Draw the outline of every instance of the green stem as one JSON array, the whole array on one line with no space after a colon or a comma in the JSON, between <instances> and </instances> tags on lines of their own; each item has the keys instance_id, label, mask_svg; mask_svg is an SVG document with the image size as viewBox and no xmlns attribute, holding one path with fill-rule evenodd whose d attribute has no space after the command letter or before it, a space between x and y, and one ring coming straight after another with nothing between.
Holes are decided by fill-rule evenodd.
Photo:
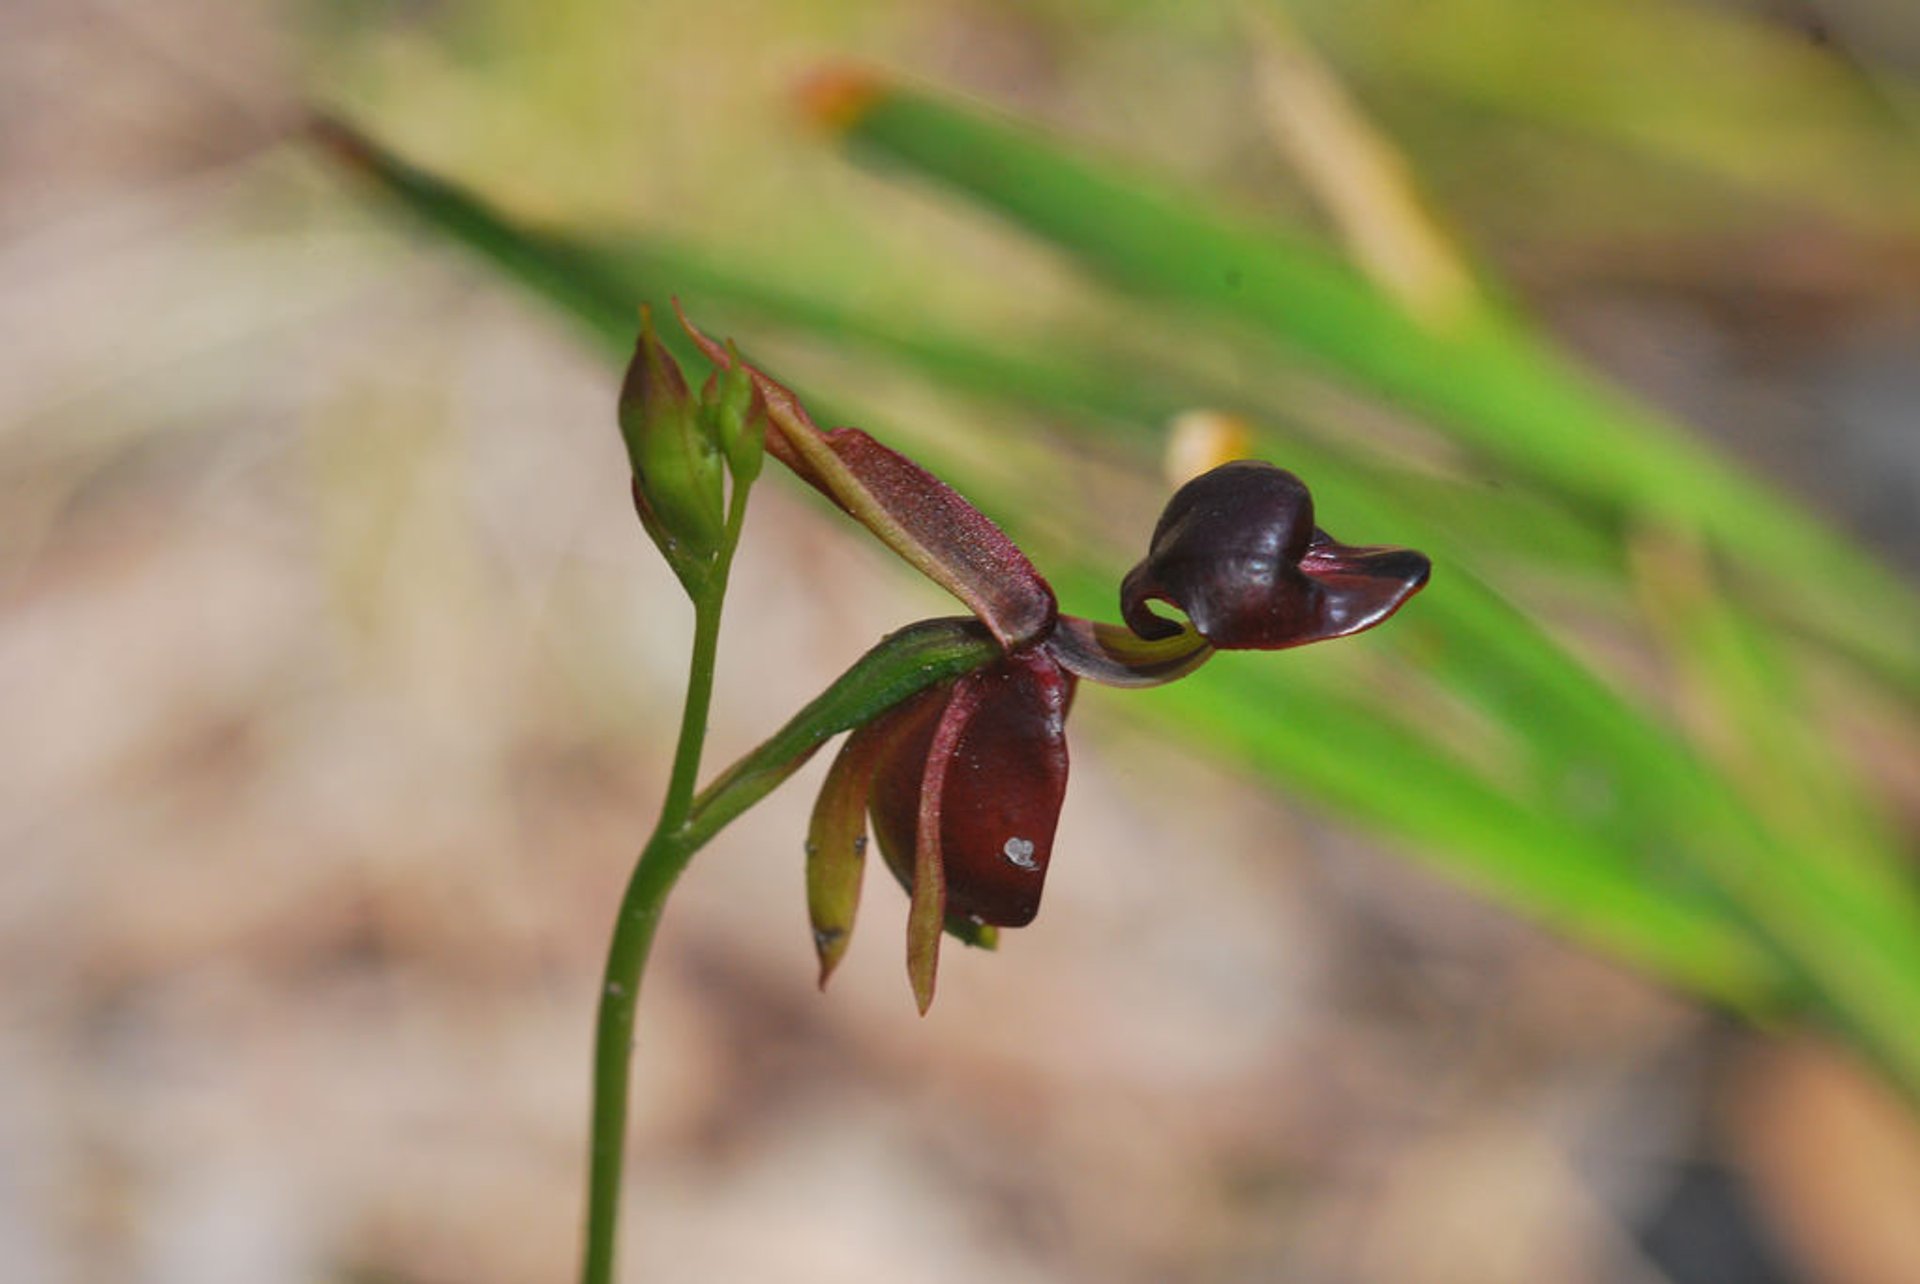
<instances>
[{"instance_id":1,"label":"green stem","mask_svg":"<svg viewBox=\"0 0 1920 1284\"><path fill-rule=\"evenodd\" d=\"M724 586L722 582L721 592L710 595L705 601L696 603L695 627L687 693L678 740L667 791L656 833L674 831L683 825L692 806L709 715ZM725 580L726 567L720 568L719 579Z\"/></svg>"},{"instance_id":2,"label":"green stem","mask_svg":"<svg viewBox=\"0 0 1920 1284\"><path fill-rule=\"evenodd\" d=\"M615 1246L623 1172L629 1084L638 989L666 897L695 849L658 830L642 853L623 898L604 973L596 1036L586 1252L581 1277L584 1284L612 1284Z\"/></svg>"},{"instance_id":3,"label":"green stem","mask_svg":"<svg viewBox=\"0 0 1920 1284\"><path fill-rule=\"evenodd\" d=\"M685 704L666 797L656 827L640 855L619 908L603 977L596 1028L586 1244L581 1277L584 1284L612 1284L624 1161L631 1067L638 993L665 899L693 855L712 833L689 835L686 822L693 804L711 704L719 630L733 552L737 546L745 514L747 486L733 488L724 537L711 576L694 599L695 625Z\"/></svg>"}]
</instances>

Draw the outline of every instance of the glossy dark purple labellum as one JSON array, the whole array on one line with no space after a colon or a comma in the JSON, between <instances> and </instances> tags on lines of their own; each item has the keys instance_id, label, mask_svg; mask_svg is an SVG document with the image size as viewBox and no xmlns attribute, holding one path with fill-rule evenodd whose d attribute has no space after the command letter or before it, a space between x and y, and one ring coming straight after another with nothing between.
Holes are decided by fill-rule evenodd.
<instances>
[{"instance_id":1,"label":"glossy dark purple labellum","mask_svg":"<svg viewBox=\"0 0 1920 1284\"><path fill-rule=\"evenodd\" d=\"M1342 546L1314 524L1313 500L1305 485L1292 473L1260 461L1239 461L1221 466L1184 485L1169 501L1155 530L1147 557L1126 576L1121 593L1123 616L1134 631L1147 639L1172 636L1179 628L1148 609L1150 600L1166 601L1182 609L1206 641L1221 649L1280 649L1357 633L1384 621L1428 581L1431 565L1425 556L1409 549Z\"/></svg>"},{"instance_id":2,"label":"glossy dark purple labellum","mask_svg":"<svg viewBox=\"0 0 1920 1284\"><path fill-rule=\"evenodd\" d=\"M940 865L945 877L945 914L1003 927L1024 926L1037 914L1067 779L1065 720L1074 680L1044 651L1019 652L959 678L949 698L936 704L924 700L908 715L912 721L876 772L870 806L875 833L891 869L911 889L919 836L928 817L936 818ZM949 721L949 736L935 734Z\"/></svg>"}]
</instances>

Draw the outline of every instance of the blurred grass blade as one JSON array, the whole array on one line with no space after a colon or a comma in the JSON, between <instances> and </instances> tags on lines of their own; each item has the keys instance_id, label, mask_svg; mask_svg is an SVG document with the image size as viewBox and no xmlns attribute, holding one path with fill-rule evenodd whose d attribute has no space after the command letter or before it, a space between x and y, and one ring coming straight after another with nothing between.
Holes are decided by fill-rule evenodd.
<instances>
[{"instance_id":1,"label":"blurred grass blade","mask_svg":"<svg viewBox=\"0 0 1920 1284\"><path fill-rule=\"evenodd\" d=\"M825 76L810 89L810 107L863 153L947 184L1130 287L1247 324L1343 380L1422 414L1482 454L1585 500L1701 529L1809 628L1837 637L1920 699L1920 649L1898 640L1920 636L1920 603L1907 585L1782 496L1731 468L1690 435L1576 369L1504 314L1488 309L1442 333L1429 330L1353 270L1283 229L1215 210L1182 188L1102 163L987 113L850 72Z\"/></svg>"},{"instance_id":2,"label":"blurred grass blade","mask_svg":"<svg viewBox=\"0 0 1920 1284\"><path fill-rule=\"evenodd\" d=\"M1632 566L1645 611L1681 679L1679 689L1692 705L1683 711L1698 743L1754 811L1768 819L1769 827L1811 849L1821 848L1872 867L1896 887L1907 869L1893 825L1823 732L1801 681L1777 640L1735 608L1716 584L1710 560L1696 542L1672 530L1645 530L1634 540Z\"/></svg>"},{"instance_id":3,"label":"blurred grass blade","mask_svg":"<svg viewBox=\"0 0 1920 1284\"><path fill-rule=\"evenodd\" d=\"M1354 261L1410 314L1428 327L1444 329L1479 303L1472 274L1419 196L1403 155L1372 127L1334 74L1277 8L1248 11L1261 124L1286 154L1341 231Z\"/></svg>"},{"instance_id":4,"label":"blurred grass blade","mask_svg":"<svg viewBox=\"0 0 1920 1284\"><path fill-rule=\"evenodd\" d=\"M1920 906L1909 883L1875 867L1835 860L1826 843L1797 846L1759 824L1727 782L1663 726L1640 714L1503 599L1457 568L1370 643L1402 652L1452 685L1521 737L1533 758L1534 800L1519 803L1458 766L1425 728L1404 723L1378 689L1343 692L1321 681L1334 659L1325 652L1287 658L1287 666L1215 663L1202 679L1155 692L1170 731L1259 768L1371 827L1422 842L1454 875L1582 940L1605 946L1707 996L1753 1008L1760 976L1778 993L1809 981L1834 1024L1854 1035L1893 1078L1920 1097ZM1354 492L1336 510L1374 536L1393 517L1378 500ZM1097 573L1054 571L1064 598L1112 591ZM1768 952L1752 948L1753 932L1777 944L1790 958L1788 982ZM1055 547L1041 558L1050 568L1073 561L1073 550ZM976 495L957 460L936 464ZM1732 969L1715 983L1701 978L1716 965ZM1284 711L1285 717L1248 716L1248 710Z\"/></svg>"},{"instance_id":5,"label":"blurred grass blade","mask_svg":"<svg viewBox=\"0 0 1920 1284\"><path fill-rule=\"evenodd\" d=\"M1738 184L1750 192L1834 217L1878 234L1910 235L1920 228L1920 184L1916 184L1911 124L1920 108L1920 91L1893 75L1879 81L1782 20L1786 13L1634 0L1460 0L1441 6L1426 0L1291 0L1301 24L1362 75L1384 70L1477 109L1541 123L1635 152L1663 166L1676 164ZM1843 23L1848 5L1806 5L1805 12Z\"/></svg>"},{"instance_id":6,"label":"blurred grass blade","mask_svg":"<svg viewBox=\"0 0 1920 1284\"><path fill-rule=\"evenodd\" d=\"M637 301L589 261L576 244L510 223L465 190L413 166L337 117L320 113L309 125L309 136L352 173L358 175L441 234L475 252L499 270L554 305L604 345L624 354L630 350L638 327Z\"/></svg>"},{"instance_id":7,"label":"blurred grass blade","mask_svg":"<svg viewBox=\"0 0 1920 1284\"><path fill-rule=\"evenodd\" d=\"M1708 560L1694 542L1673 531L1644 532L1634 550L1638 582L1660 634L1696 701L1692 721L1700 740L1739 800L1742 818L1776 846L1761 871L1728 871L1766 901L1773 935L1794 942L1827 989L1849 995L1838 1015L1846 1020L1858 1007L1880 1012L1882 1022L1905 1024L1904 1051L1908 1073L1920 1062L1920 1029L1912 1021L1911 990L1920 970L1920 936L1911 871L1890 823L1833 750L1775 641L1733 608L1716 589ZM1877 963L1892 970L1882 978L1872 974Z\"/></svg>"}]
</instances>

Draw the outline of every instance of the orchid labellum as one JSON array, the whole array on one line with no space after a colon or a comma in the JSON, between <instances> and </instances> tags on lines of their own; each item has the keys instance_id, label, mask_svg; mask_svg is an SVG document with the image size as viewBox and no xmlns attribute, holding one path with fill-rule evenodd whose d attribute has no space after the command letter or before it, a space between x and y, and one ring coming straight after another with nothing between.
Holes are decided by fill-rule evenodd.
<instances>
[{"instance_id":1,"label":"orchid labellum","mask_svg":"<svg viewBox=\"0 0 1920 1284\"><path fill-rule=\"evenodd\" d=\"M1051 587L1007 535L945 483L859 429L817 429L794 394L682 319L685 329L721 371L700 405L730 405L764 426L765 449L963 603L1000 647L1000 658L907 698L851 732L828 772L814 811L807 847L808 901L823 985L847 947L859 894L869 822L889 868L910 894L907 967L922 1012L932 1000L942 933L990 948L999 929L1029 924L1039 907L1067 779L1066 718L1078 678L1124 687L1162 684L1193 671L1216 649L1280 649L1357 633L1386 620L1428 580L1429 560L1406 549L1342 546L1318 527L1308 488L1290 472L1251 459L1225 464L1182 486L1161 516L1146 557L1125 577L1120 598L1125 627L1060 615ZM648 330L629 389L664 396L663 433L680 433L686 386ZM699 460L687 461L670 434L662 446L637 442L635 463L690 479L690 524L697 535L712 523L713 511ZM677 536L661 524L679 493L661 491L642 512L663 548ZM1150 610L1149 602L1167 603L1187 616L1178 623ZM742 372L752 384L749 398L737 386Z\"/></svg>"}]
</instances>

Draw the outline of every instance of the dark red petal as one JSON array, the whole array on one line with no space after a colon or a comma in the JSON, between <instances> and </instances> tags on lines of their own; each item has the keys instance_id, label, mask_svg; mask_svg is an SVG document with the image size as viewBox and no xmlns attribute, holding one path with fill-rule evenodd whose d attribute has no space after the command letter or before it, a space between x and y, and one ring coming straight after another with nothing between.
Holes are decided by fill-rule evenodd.
<instances>
[{"instance_id":1,"label":"dark red petal","mask_svg":"<svg viewBox=\"0 0 1920 1284\"><path fill-rule=\"evenodd\" d=\"M953 682L927 689L883 715L890 729L888 746L875 768L868 804L873 833L887 867L904 889L911 891L925 760L940 716L953 696Z\"/></svg>"},{"instance_id":2,"label":"dark red petal","mask_svg":"<svg viewBox=\"0 0 1920 1284\"><path fill-rule=\"evenodd\" d=\"M1009 536L963 497L914 462L855 428L819 431L793 392L752 366L742 363L766 406L769 451L871 531L908 562L963 601L1010 651L1043 637L1052 627L1057 609L1051 588ZM687 333L717 365L726 366L735 358L679 314Z\"/></svg>"},{"instance_id":3,"label":"dark red petal","mask_svg":"<svg viewBox=\"0 0 1920 1284\"><path fill-rule=\"evenodd\" d=\"M1064 723L1075 680L1043 651L1020 652L962 677L955 688L966 687L971 706L944 771L938 803L947 913L1009 928L1029 923L1037 912L1066 784L1068 763ZM871 805L874 829L890 868L908 885L919 822L924 812L923 773L939 719L924 708L915 710L914 725L876 772Z\"/></svg>"},{"instance_id":4,"label":"dark red petal","mask_svg":"<svg viewBox=\"0 0 1920 1284\"><path fill-rule=\"evenodd\" d=\"M823 435L827 445L871 496L873 509L852 514L870 526L912 564L954 594L1011 650L1045 635L1056 619L1056 601L1050 586L1011 538L962 496L916 463L857 428L838 428Z\"/></svg>"},{"instance_id":5,"label":"dark red petal","mask_svg":"<svg viewBox=\"0 0 1920 1284\"><path fill-rule=\"evenodd\" d=\"M1280 649L1352 634L1379 624L1427 582L1431 566L1425 556L1407 549L1343 547L1314 526L1311 494L1295 475L1260 461L1239 461L1217 468L1182 487L1170 501L1154 533L1149 556L1131 571L1122 585L1122 609L1129 626L1146 638L1170 637L1178 627L1151 611L1149 601L1167 601L1186 612L1195 630L1221 649Z\"/></svg>"},{"instance_id":6,"label":"dark red petal","mask_svg":"<svg viewBox=\"0 0 1920 1284\"><path fill-rule=\"evenodd\" d=\"M921 796L917 823L907 929L907 970L919 1012L926 1014L934 997L942 935L948 900L942 844L942 820L946 778L964 733L980 701L980 691L969 673L958 681L933 731L922 770Z\"/></svg>"}]
</instances>

